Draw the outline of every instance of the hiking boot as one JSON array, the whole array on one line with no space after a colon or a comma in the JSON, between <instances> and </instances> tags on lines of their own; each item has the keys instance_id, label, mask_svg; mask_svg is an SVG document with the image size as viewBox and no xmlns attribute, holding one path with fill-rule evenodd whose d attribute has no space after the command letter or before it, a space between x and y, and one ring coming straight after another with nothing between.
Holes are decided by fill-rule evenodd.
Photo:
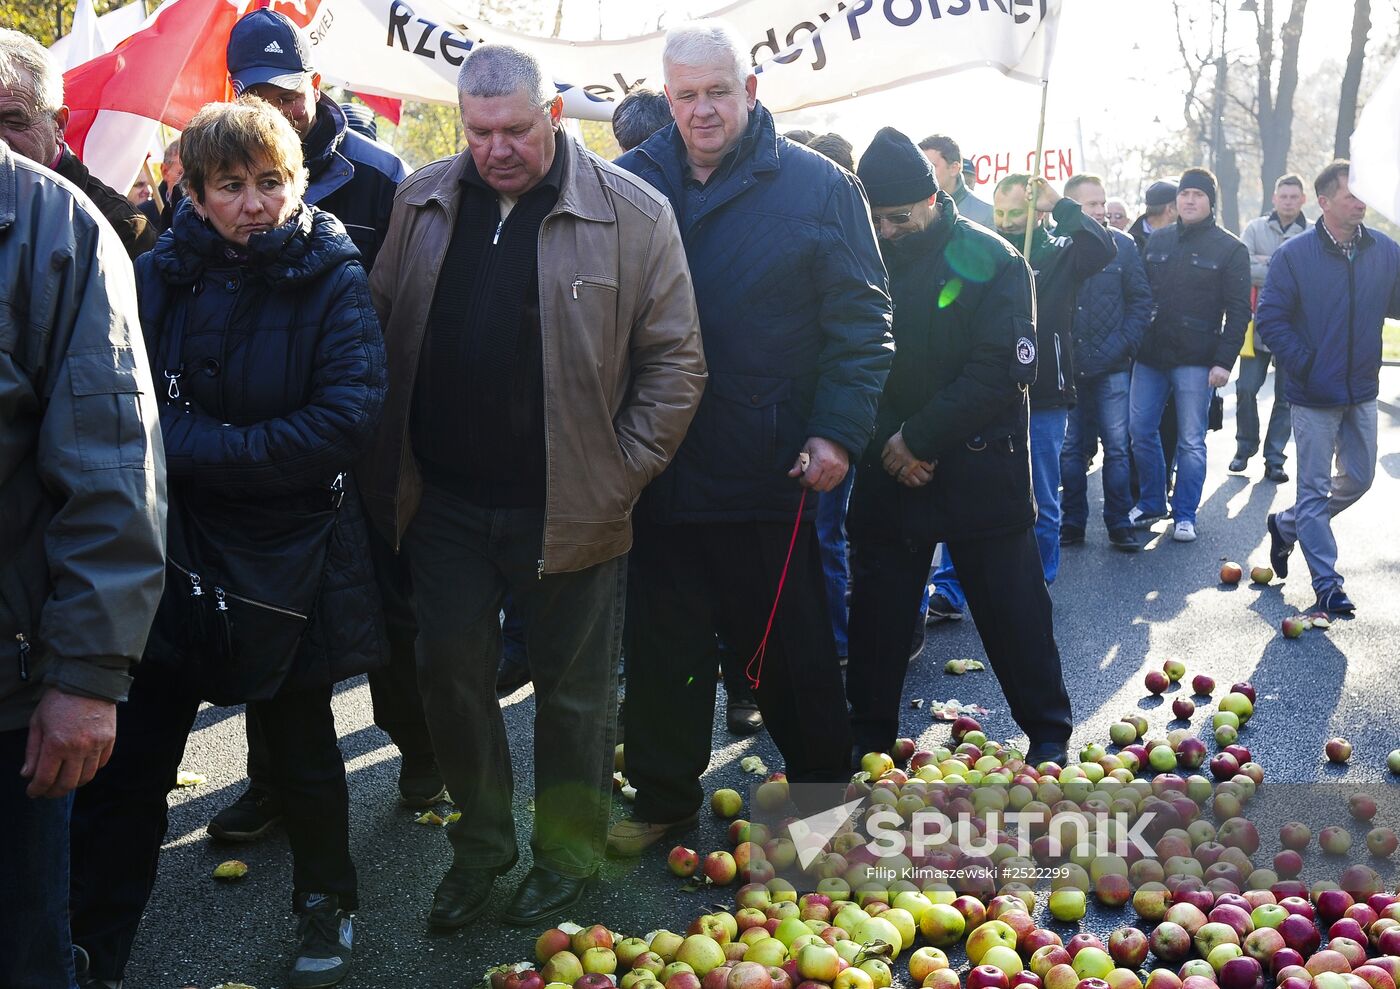
<instances>
[{"instance_id":1,"label":"hiking boot","mask_svg":"<svg viewBox=\"0 0 1400 989\"><path fill-rule=\"evenodd\" d=\"M308 894L297 922L298 943L288 973L288 985L296 989L312 989L336 985L349 974L352 960L353 923L349 913L339 908L338 897L328 894Z\"/></svg>"},{"instance_id":2,"label":"hiking boot","mask_svg":"<svg viewBox=\"0 0 1400 989\"><path fill-rule=\"evenodd\" d=\"M263 837L281 821L282 815L279 801L272 791L256 783L250 783L242 795L232 804L217 814L207 825L207 832L216 839L229 842L253 842Z\"/></svg>"}]
</instances>

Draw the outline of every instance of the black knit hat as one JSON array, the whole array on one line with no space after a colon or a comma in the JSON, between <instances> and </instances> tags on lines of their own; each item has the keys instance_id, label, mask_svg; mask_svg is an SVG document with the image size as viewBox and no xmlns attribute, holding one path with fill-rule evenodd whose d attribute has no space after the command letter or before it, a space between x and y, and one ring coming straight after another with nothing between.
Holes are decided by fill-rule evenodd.
<instances>
[{"instance_id":1,"label":"black knit hat","mask_svg":"<svg viewBox=\"0 0 1400 989\"><path fill-rule=\"evenodd\" d=\"M1178 184L1178 191L1189 189L1195 189L1203 192L1207 197L1213 210L1216 206L1218 191L1218 185L1215 177L1209 170L1202 168L1190 168L1183 172Z\"/></svg>"},{"instance_id":2,"label":"black knit hat","mask_svg":"<svg viewBox=\"0 0 1400 989\"><path fill-rule=\"evenodd\" d=\"M938 189L929 160L911 139L893 127L885 127L878 132L861 158L857 173L863 184L871 207L886 207L908 205L930 199Z\"/></svg>"}]
</instances>

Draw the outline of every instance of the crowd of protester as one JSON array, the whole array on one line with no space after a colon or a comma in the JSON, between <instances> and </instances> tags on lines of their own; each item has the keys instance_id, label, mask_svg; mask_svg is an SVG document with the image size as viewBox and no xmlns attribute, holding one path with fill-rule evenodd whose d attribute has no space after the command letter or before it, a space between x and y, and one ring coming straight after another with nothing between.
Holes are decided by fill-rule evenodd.
<instances>
[{"instance_id":1,"label":"crowd of protester","mask_svg":"<svg viewBox=\"0 0 1400 989\"><path fill-rule=\"evenodd\" d=\"M238 21L226 51L235 102L206 105L126 197L106 188L66 145L61 75L44 49L22 33L0 31L0 401L8 410L0 459L0 641L12 655L0 669L0 985L120 987L159 868L170 790L200 703L246 704L248 787L207 825L216 840L252 842L282 824L292 847L293 987L333 986L351 971L358 894L346 777L330 703L335 683L368 672L375 721L400 749L399 797L408 808L454 799L450 866L425 908L429 927L460 929L493 907L496 881L518 862L512 765L497 695L534 683L536 733L531 867L500 909L503 922L536 927L580 903L604 856L629 857L696 825L721 680L732 732L769 731L793 783L842 783L861 753L894 743L905 676L930 624L971 615L1034 763L1064 762L1073 724L1049 598L1066 548L1087 540L1090 466L1102 450L1103 522L1112 547L1137 552L1151 529L1194 541L1212 414L1238 363L1236 473L1262 448L1257 396L1274 367L1274 401L1262 444L1265 479L1282 484L1289 431L1296 444L1297 501L1267 519L1272 561L1281 576L1300 545L1322 610L1350 614L1329 520L1367 491L1375 472L1382 321L1400 312L1400 248L1366 225L1341 161L1312 183L1321 216L1309 223L1302 178L1279 178L1271 210L1237 236L1216 224L1217 180L1202 167L1150 182L1139 217L1095 175L1075 175L1061 192L1033 175L1006 174L979 200L957 140L882 128L860 157L841 135L778 131L740 41L717 21L675 28L664 45L665 92L632 91L615 110L616 162L593 155L560 125L561 102L535 58L508 45L479 45L462 63L457 89L468 148L414 172L376 138L373 115L322 94L307 44L285 16L260 9ZM634 812L610 827L614 739L625 729Z\"/></svg>"}]
</instances>

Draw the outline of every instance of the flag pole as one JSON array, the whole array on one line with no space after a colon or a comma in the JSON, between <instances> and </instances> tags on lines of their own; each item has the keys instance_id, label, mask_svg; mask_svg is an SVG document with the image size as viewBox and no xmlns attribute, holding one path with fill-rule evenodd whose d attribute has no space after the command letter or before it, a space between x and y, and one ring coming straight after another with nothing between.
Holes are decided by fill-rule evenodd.
<instances>
[{"instance_id":1,"label":"flag pole","mask_svg":"<svg viewBox=\"0 0 1400 989\"><path fill-rule=\"evenodd\" d=\"M1042 173L1042 163L1048 92L1048 73L1046 78L1042 80L1042 86L1039 117L1034 164L1033 177L1027 188L1027 218L1022 254L1029 261L1033 230L1038 221L1038 214L1034 206L1038 198L1034 192Z\"/></svg>"}]
</instances>

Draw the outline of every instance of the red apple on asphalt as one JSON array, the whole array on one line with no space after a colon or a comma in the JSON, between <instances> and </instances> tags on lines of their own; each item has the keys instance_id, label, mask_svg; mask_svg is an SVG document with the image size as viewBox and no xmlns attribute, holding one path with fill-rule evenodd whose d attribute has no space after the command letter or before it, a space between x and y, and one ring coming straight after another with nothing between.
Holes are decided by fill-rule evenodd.
<instances>
[{"instance_id":1,"label":"red apple on asphalt","mask_svg":"<svg viewBox=\"0 0 1400 989\"><path fill-rule=\"evenodd\" d=\"M707 878L715 885L727 885L733 882L737 875L737 865L733 855L725 850L710 852L703 860L703 871Z\"/></svg>"},{"instance_id":2,"label":"red apple on asphalt","mask_svg":"<svg viewBox=\"0 0 1400 989\"><path fill-rule=\"evenodd\" d=\"M701 862L700 857L695 850L678 845L672 849L668 856L668 867L673 874L683 878L688 878L694 875L699 870Z\"/></svg>"},{"instance_id":3,"label":"red apple on asphalt","mask_svg":"<svg viewBox=\"0 0 1400 989\"><path fill-rule=\"evenodd\" d=\"M545 983L540 973L532 968L526 970L507 974L503 983L504 989L542 989Z\"/></svg>"},{"instance_id":4,"label":"red apple on asphalt","mask_svg":"<svg viewBox=\"0 0 1400 989\"><path fill-rule=\"evenodd\" d=\"M967 989L1010 989L1010 983L1009 978L1003 970L990 965L981 965L972 969L968 974L966 982Z\"/></svg>"},{"instance_id":5,"label":"red apple on asphalt","mask_svg":"<svg viewBox=\"0 0 1400 989\"><path fill-rule=\"evenodd\" d=\"M1195 695L1202 696L1211 696L1216 686L1214 679L1207 675L1201 674L1196 674L1192 680L1192 688Z\"/></svg>"},{"instance_id":6,"label":"red apple on asphalt","mask_svg":"<svg viewBox=\"0 0 1400 989\"><path fill-rule=\"evenodd\" d=\"M1229 692L1234 693L1242 694L1248 698L1251 704L1257 703L1257 699L1255 687L1248 681L1242 681L1236 683L1231 686Z\"/></svg>"},{"instance_id":7,"label":"red apple on asphalt","mask_svg":"<svg viewBox=\"0 0 1400 989\"><path fill-rule=\"evenodd\" d=\"M968 732L975 731L981 731L981 725L977 720L969 716L961 716L953 722L951 730L953 741L957 743L961 743L962 739Z\"/></svg>"},{"instance_id":8,"label":"red apple on asphalt","mask_svg":"<svg viewBox=\"0 0 1400 989\"><path fill-rule=\"evenodd\" d=\"M1336 855L1344 855L1349 851L1352 841L1350 833L1343 826L1326 826L1319 832L1319 845L1327 854Z\"/></svg>"},{"instance_id":9,"label":"red apple on asphalt","mask_svg":"<svg viewBox=\"0 0 1400 989\"><path fill-rule=\"evenodd\" d=\"M1174 963L1181 961L1189 955L1192 947L1192 937L1182 925L1169 921L1162 921L1153 931L1149 938L1151 953L1163 962Z\"/></svg>"},{"instance_id":10,"label":"red apple on asphalt","mask_svg":"<svg viewBox=\"0 0 1400 989\"><path fill-rule=\"evenodd\" d=\"M1241 942L1254 928L1250 913L1240 907L1229 903L1222 903L1218 902L1208 915L1209 922L1223 923L1233 929Z\"/></svg>"},{"instance_id":11,"label":"red apple on asphalt","mask_svg":"<svg viewBox=\"0 0 1400 989\"><path fill-rule=\"evenodd\" d=\"M1095 948L1107 952L1107 947L1101 939L1089 932L1081 932L1071 937L1065 946L1071 961L1085 948Z\"/></svg>"},{"instance_id":12,"label":"red apple on asphalt","mask_svg":"<svg viewBox=\"0 0 1400 989\"><path fill-rule=\"evenodd\" d=\"M1289 616L1282 619L1280 627L1285 638L1292 639L1300 638L1310 626L1310 621L1302 616Z\"/></svg>"},{"instance_id":13,"label":"red apple on asphalt","mask_svg":"<svg viewBox=\"0 0 1400 989\"><path fill-rule=\"evenodd\" d=\"M1165 968L1157 968L1150 971L1144 985L1144 989L1182 989L1182 979L1170 970Z\"/></svg>"},{"instance_id":14,"label":"red apple on asphalt","mask_svg":"<svg viewBox=\"0 0 1400 989\"><path fill-rule=\"evenodd\" d=\"M1080 980L1076 985L1076 989L1111 989L1110 985L1106 980L1098 978L1086 978Z\"/></svg>"},{"instance_id":15,"label":"red apple on asphalt","mask_svg":"<svg viewBox=\"0 0 1400 989\"><path fill-rule=\"evenodd\" d=\"M1400 839L1391 827L1378 827L1369 831L1365 839L1368 852L1373 856L1380 858L1390 857L1400 846Z\"/></svg>"},{"instance_id":16,"label":"red apple on asphalt","mask_svg":"<svg viewBox=\"0 0 1400 989\"><path fill-rule=\"evenodd\" d=\"M1277 929L1284 939L1286 947L1294 949L1306 958L1316 951L1320 942L1320 935L1311 919L1298 914L1292 914L1281 922Z\"/></svg>"},{"instance_id":17,"label":"red apple on asphalt","mask_svg":"<svg viewBox=\"0 0 1400 989\"><path fill-rule=\"evenodd\" d=\"M1217 984L1214 978L1208 977L1204 975L1190 975L1182 980L1182 989L1217 989Z\"/></svg>"},{"instance_id":18,"label":"red apple on asphalt","mask_svg":"<svg viewBox=\"0 0 1400 989\"><path fill-rule=\"evenodd\" d=\"M557 928L550 928L538 936L535 946L535 956L538 963L542 965L560 951L566 951L571 949L571 936Z\"/></svg>"},{"instance_id":19,"label":"red apple on asphalt","mask_svg":"<svg viewBox=\"0 0 1400 989\"><path fill-rule=\"evenodd\" d=\"M1016 989L1019 986L1024 986L1030 989L1042 989L1043 983L1042 979L1032 971L1024 969L1011 977L1010 982L1012 989Z\"/></svg>"},{"instance_id":20,"label":"red apple on asphalt","mask_svg":"<svg viewBox=\"0 0 1400 989\"><path fill-rule=\"evenodd\" d=\"M1243 576L1243 569L1238 563L1232 562L1227 562L1222 565L1220 572L1220 580L1222 584L1234 585L1239 583Z\"/></svg>"},{"instance_id":21,"label":"red apple on asphalt","mask_svg":"<svg viewBox=\"0 0 1400 989\"><path fill-rule=\"evenodd\" d=\"M1154 695L1160 695L1168 689L1171 682L1166 673L1159 670L1151 670L1144 676L1144 685L1148 692Z\"/></svg>"},{"instance_id":22,"label":"red apple on asphalt","mask_svg":"<svg viewBox=\"0 0 1400 989\"><path fill-rule=\"evenodd\" d=\"M1063 965L1069 968L1072 958L1062 945L1050 944L1037 949L1032 953L1028 961L1028 967L1046 982L1049 971L1056 966Z\"/></svg>"},{"instance_id":23,"label":"red apple on asphalt","mask_svg":"<svg viewBox=\"0 0 1400 989\"><path fill-rule=\"evenodd\" d=\"M1317 894L1316 901L1317 914L1322 923L1330 925L1345 915L1346 910L1353 906L1355 901L1351 894L1343 889L1324 889Z\"/></svg>"},{"instance_id":24,"label":"red apple on asphalt","mask_svg":"<svg viewBox=\"0 0 1400 989\"><path fill-rule=\"evenodd\" d=\"M1124 926L1117 929L1110 935L1108 946L1109 953L1117 965L1124 968L1135 969L1141 966L1147 955L1150 947L1147 936L1137 928Z\"/></svg>"},{"instance_id":25,"label":"red apple on asphalt","mask_svg":"<svg viewBox=\"0 0 1400 989\"><path fill-rule=\"evenodd\" d=\"M1322 972L1334 972L1339 973L1348 972L1352 969L1345 955L1339 952L1328 949L1322 949L1311 955L1305 963L1305 968L1315 977Z\"/></svg>"},{"instance_id":26,"label":"red apple on asphalt","mask_svg":"<svg viewBox=\"0 0 1400 989\"><path fill-rule=\"evenodd\" d=\"M1220 752L1211 758L1209 765L1210 772L1216 780L1228 780L1234 777L1239 771L1239 763L1234 757L1225 752Z\"/></svg>"},{"instance_id":27,"label":"red apple on asphalt","mask_svg":"<svg viewBox=\"0 0 1400 989\"><path fill-rule=\"evenodd\" d=\"M1182 696L1173 700L1172 709L1174 717L1181 720L1189 720L1195 711L1195 703L1190 697Z\"/></svg>"},{"instance_id":28,"label":"red apple on asphalt","mask_svg":"<svg viewBox=\"0 0 1400 989\"><path fill-rule=\"evenodd\" d=\"M1385 928L1375 939L1377 949L1384 955L1400 955L1400 926Z\"/></svg>"},{"instance_id":29,"label":"red apple on asphalt","mask_svg":"<svg viewBox=\"0 0 1400 989\"><path fill-rule=\"evenodd\" d=\"M1400 957L1388 954L1383 956L1369 960L1366 964L1380 968L1386 972L1400 985Z\"/></svg>"},{"instance_id":30,"label":"red apple on asphalt","mask_svg":"<svg viewBox=\"0 0 1400 989\"><path fill-rule=\"evenodd\" d=\"M1344 916L1330 925L1327 932L1329 941L1338 938L1346 938L1358 943L1365 943L1367 939L1364 929L1356 920Z\"/></svg>"},{"instance_id":31,"label":"red apple on asphalt","mask_svg":"<svg viewBox=\"0 0 1400 989\"><path fill-rule=\"evenodd\" d=\"M1325 744L1324 751L1327 759L1334 764L1345 764L1352 755L1352 746L1346 739L1339 737L1330 738Z\"/></svg>"}]
</instances>

